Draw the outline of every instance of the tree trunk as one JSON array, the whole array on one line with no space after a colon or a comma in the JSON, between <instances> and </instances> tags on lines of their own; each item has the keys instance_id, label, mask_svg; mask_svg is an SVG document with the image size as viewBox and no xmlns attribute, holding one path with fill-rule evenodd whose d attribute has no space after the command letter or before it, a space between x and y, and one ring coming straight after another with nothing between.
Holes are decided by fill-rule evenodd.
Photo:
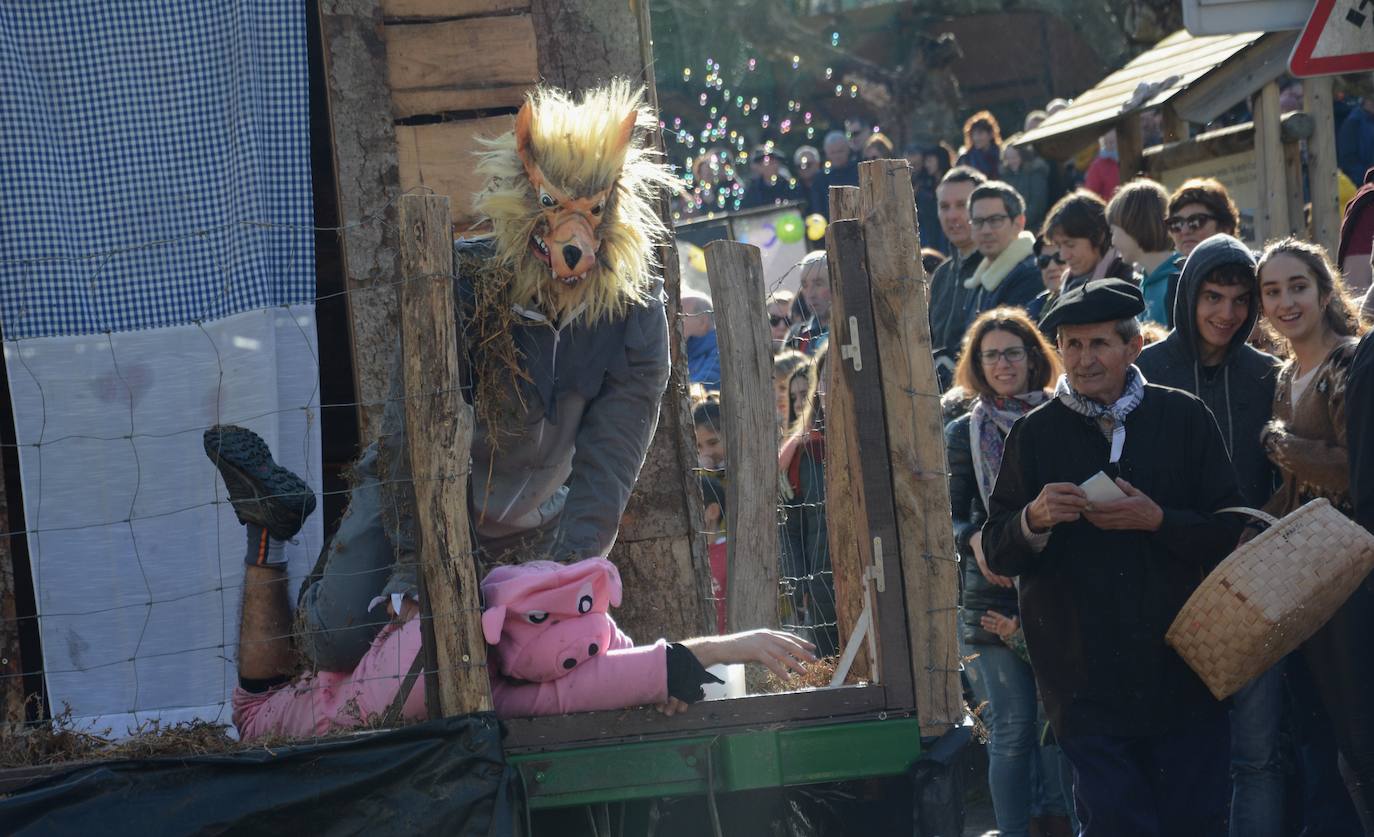
<instances>
[{"instance_id":1,"label":"tree trunk","mask_svg":"<svg viewBox=\"0 0 1374 837\"><path fill-rule=\"evenodd\" d=\"M700 488L694 474L695 448L686 394L687 384L685 356L678 324L679 275L676 248L671 242L658 252L666 291L672 371L661 406L659 424L621 524L618 543L609 556L619 567L624 585L624 603L616 618L628 635L642 641L662 636L678 639L705 633L714 621L709 595L710 579L705 540ZM651 105L657 110L652 64L647 2L628 5L610 0L533 0L532 9L541 76L548 83L576 93L605 83L616 76L644 82ZM671 226L668 196L663 194L659 206L660 217ZM662 136L656 131L652 141L662 150Z\"/></svg>"}]
</instances>

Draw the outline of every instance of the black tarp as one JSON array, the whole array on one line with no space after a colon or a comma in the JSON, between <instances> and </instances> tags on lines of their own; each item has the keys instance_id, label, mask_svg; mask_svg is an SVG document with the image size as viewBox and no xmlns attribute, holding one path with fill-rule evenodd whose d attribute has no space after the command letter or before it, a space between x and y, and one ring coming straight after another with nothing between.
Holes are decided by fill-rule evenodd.
<instances>
[{"instance_id":1,"label":"black tarp","mask_svg":"<svg viewBox=\"0 0 1374 837\"><path fill-rule=\"evenodd\" d=\"M0 833L18 835L89 834L114 835L246 834L291 836L372 833L512 835L515 829L514 772L504 761L499 723L492 715L474 715L433 721L393 730L226 754L117 761L75 766L23 786L0 801Z\"/></svg>"}]
</instances>

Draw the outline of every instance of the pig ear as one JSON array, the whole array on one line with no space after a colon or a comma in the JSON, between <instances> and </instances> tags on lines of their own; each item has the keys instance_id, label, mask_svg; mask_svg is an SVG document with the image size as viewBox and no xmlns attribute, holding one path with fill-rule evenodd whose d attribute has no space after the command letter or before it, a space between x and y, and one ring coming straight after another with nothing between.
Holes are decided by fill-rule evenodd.
<instances>
[{"instance_id":1,"label":"pig ear","mask_svg":"<svg viewBox=\"0 0 1374 837\"><path fill-rule=\"evenodd\" d=\"M500 640L506 615L506 607L502 605L496 605L485 610L481 618L485 640L489 645L496 646Z\"/></svg>"},{"instance_id":2,"label":"pig ear","mask_svg":"<svg viewBox=\"0 0 1374 837\"><path fill-rule=\"evenodd\" d=\"M607 561L607 577L610 595L610 604L616 607L620 607L622 596L622 584L617 568L614 564Z\"/></svg>"}]
</instances>

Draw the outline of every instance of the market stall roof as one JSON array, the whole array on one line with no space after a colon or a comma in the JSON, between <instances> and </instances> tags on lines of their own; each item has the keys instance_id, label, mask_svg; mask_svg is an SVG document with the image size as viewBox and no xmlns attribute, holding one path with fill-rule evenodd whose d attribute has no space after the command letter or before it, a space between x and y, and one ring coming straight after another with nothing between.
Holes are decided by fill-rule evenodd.
<instances>
[{"instance_id":1,"label":"market stall roof","mask_svg":"<svg viewBox=\"0 0 1374 837\"><path fill-rule=\"evenodd\" d=\"M1181 29L1111 74L1033 130L1018 137L1015 144L1033 144L1050 157L1071 155L1111 128L1122 116L1168 104L1187 121L1207 122L1284 72L1285 62L1297 32L1259 33L1196 37Z\"/></svg>"}]
</instances>

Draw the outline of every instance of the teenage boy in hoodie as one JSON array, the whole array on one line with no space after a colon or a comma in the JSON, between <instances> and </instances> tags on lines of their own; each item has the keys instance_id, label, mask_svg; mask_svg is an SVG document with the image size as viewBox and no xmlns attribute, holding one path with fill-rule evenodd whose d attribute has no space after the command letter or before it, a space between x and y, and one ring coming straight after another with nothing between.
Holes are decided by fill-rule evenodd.
<instances>
[{"instance_id":1,"label":"teenage boy in hoodie","mask_svg":"<svg viewBox=\"0 0 1374 837\"><path fill-rule=\"evenodd\" d=\"M1206 403L1216 419L1247 504L1262 507L1274 491L1275 473L1260 443L1262 430L1271 416L1279 360L1247 344L1260 312L1255 257L1245 245L1229 235L1215 234L1198 245L1186 260L1178 285L1173 315L1175 328L1165 340L1145 348L1136 363L1149 382L1192 392ZM1277 740L1282 703L1282 676L1279 664L1235 695L1231 716L1233 797L1230 834L1263 837L1281 833L1284 786Z\"/></svg>"},{"instance_id":2,"label":"teenage boy in hoodie","mask_svg":"<svg viewBox=\"0 0 1374 837\"><path fill-rule=\"evenodd\" d=\"M989 181L976 187L969 196L969 221L977 248L983 259L963 285L970 294L964 326L965 331L981 313L1003 305L1025 307L1042 291L1043 285L1034 250L1035 236L1025 230L1024 200L1014 187L1002 181Z\"/></svg>"}]
</instances>

